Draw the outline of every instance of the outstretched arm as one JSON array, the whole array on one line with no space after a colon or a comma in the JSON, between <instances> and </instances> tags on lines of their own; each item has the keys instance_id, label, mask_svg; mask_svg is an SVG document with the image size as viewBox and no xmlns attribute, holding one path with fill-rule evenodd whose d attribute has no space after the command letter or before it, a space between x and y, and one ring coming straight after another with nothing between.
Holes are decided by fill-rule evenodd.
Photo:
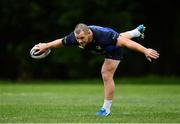
<instances>
[{"instance_id":1,"label":"outstretched arm","mask_svg":"<svg viewBox=\"0 0 180 124\"><path fill-rule=\"evenodd\" d=\"M39 50L38 53L40 53L46 51L48 49L54 48L58 48L62 46L62 39L58 39L47 43L40 43L35 45L35 47Z\"/></svg>"},{"instance_id":2,"label":"outstretched arm","mask_svg":"<svg viewBox=\"0 0 180 124\"><path fill-rule=\"evenodd\" d=\"M143 53L150 62L152 60L150 59L155 59L159 58L159 53L157 51L150 48L147 48L141 45L140 44L133 41L122 36L120 36L117 40L117 41L116 45L119 46L123 46L136 51Z\"/></svg>"}]
</instances>

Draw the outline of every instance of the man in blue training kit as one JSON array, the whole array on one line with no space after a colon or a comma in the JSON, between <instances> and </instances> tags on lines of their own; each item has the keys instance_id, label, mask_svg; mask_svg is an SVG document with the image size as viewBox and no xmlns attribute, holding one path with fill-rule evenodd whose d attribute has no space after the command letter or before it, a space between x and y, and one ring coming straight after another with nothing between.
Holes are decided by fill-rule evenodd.
<instances>
[{"instance_id":1,"label":"man in blue training kit","mask_svg":"<svg viewBox=\"0 0 180 124\"><path fill-rule=\"evenodd\" d=\"M131 40L132 38L139 37L144 37L144 33L145 27L141 25L134 29L126 32L120 33L120 34L110 28L97 26L91 25L93 26L87 26L86 24L80 23L75 28L73 32L63 38L58 39L47 43L40 43L36 45L35 46L39 49L39 53L43 52L50 48L57 48L61 46L76 46L85 50L93 52L105 56L105 60L102 66L101 72L103 81L104 83L104 102L102 106L98 112L95 114L98 116L107 116L110 114L110 110L114 94L115 86L113 78L115 72L122 58L122 47L124 47L143 53L148 60L151 61L152 59L156 59L159 57L159 53L157 51L150 48L147 48Z\"/></svg>"}]
</instances>

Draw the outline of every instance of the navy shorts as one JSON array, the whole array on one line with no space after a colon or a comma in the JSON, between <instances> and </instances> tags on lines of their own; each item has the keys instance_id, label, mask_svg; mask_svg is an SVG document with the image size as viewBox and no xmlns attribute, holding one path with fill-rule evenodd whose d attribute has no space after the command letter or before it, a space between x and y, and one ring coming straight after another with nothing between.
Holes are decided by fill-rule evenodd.
<instances>
[{"instance_id":1,"label":"navy shorts","mask_svg":"<svg viewBox=\"0 0 180 124\"><path fill-rule=\"evenodd\" d=\"M111 50L105 54L105 58L109 59L118 60L122 60L123 58L123 48L121 47L116 47L115 49ZM120 35L121 34L117 32L110 28L108 29L112 31L114 36L113 37L115 41L115 45L117 41L117 39Z\"/></svg>"},{"instance_id":2,"label":"navy shorts","mask_svg":"<svg viewBox=\"0 0 180 124\"><path fill-rule=\"evenodd\" d=\"M105 54L105 58L109 59L118 60L122 60L123 58L123 49L120 47L117 48L111 52L109 52Z\"/></svg>"}]
</instances>

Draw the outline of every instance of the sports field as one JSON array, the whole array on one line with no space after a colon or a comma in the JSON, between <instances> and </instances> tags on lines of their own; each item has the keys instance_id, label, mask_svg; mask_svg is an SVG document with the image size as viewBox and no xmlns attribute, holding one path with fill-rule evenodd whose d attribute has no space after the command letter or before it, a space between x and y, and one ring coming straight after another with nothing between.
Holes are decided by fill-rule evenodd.
<instances>
[{"instance_id":1,"label":"sports field","mask_svg":"<svg viewBox=\"0 0 180 124\"><path fill-rule=\"evenodd\" d=\"M121 85L121 80L117 80L116 91L111 111L112 111L111 116L105 117L96 117L95 114L102 104L103 100L103 86L101 80L77 81L59 81L33 82L26 82L26 84L21 83L17 82L14 84L10 82L0 82L0 123L12 123L14 122L19 123L63 123L120 123L130 122L139 123L148 122L159 123L157 122L166 123L171 122L176 123L180 122L180 88L179 79L162 80L162 82L155 82L156 80L150 85L150 81L146 84L140 81L144 81L147 79L139 79L133 80L123 79L123 83ZM132 84L134 82L138 82L136 85Z\"/></svg>"}]
</instances>

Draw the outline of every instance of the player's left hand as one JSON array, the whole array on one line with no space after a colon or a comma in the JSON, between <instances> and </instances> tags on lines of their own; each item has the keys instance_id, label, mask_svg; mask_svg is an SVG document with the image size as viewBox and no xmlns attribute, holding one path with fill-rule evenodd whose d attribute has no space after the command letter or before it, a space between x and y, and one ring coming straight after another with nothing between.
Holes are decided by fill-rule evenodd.
<instances>
[{"instance_id":1,"label":"player's left hand","mask_svg":"<svg viewBox=\"0 0 180 124\"><path fill-rule=\"evenodd\" d=\"M159 58L159 54L156 50L149 48L147 48L144 53L147 59L151 62L153 58L154 59L158 59Z\"/></svg>"}]
</instances>

